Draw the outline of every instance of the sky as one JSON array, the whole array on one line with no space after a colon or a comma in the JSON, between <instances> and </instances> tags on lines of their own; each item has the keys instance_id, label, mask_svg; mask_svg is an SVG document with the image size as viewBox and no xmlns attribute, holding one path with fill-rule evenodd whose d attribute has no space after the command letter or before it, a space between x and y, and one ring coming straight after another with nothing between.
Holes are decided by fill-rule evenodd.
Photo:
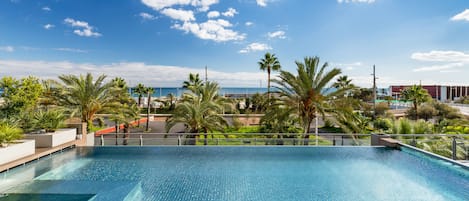
<instances>
[{"instance_id":1,"label":"sky","mask_svg":"<svg viewBox=\"0 0 469 201\"><path fill-rule=\"evenodd\" d=\"M85 0L1 0L0 5L0 77L11 76L19 78L31 75L44 79L55 78L63 74L85 74L89 72L95 75L106 74L109 78L118 77L125 78L131 87L140 83L157 87L179 87L190 73L198 73L204 78L204 68L208 69L208 80L216 81L223 87L266 87L267 74L259 69L258 62L267 51L278 56L283 71L296 72L296 61L301 61L306 57L319 56L322 62L328 62L330 70L334 67L342 69L342 74L350 77L357 86L372 87L372 65L376 66L377 83L379 87L408 84L428 84L469 85L469 0L263 0L121 0L107 1Z\"/></svg>"}]
</instances>

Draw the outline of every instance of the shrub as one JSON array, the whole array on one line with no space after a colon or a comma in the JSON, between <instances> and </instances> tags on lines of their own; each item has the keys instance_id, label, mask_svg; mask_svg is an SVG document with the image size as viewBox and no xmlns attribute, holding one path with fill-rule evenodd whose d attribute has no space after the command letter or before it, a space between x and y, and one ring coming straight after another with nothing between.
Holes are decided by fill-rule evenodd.
<instances>
[{"instance_id":1,"label":"shrub","mask_svg":"<svg viewBox=\"0 0 469 201\"><path fill-rule=\"evenodd\" d=\"M11 125L7 123L0 123L0 146L2 146L2 147L6 144L8 144L14 141L22 138L22 135L23 131L19 128L13 125Z\"/></svg>"},{"instance_id":2,"label":"shrub","mask_svg":"<svg viewBox=\"0 0 469 201\"><path fill-rule=\"evenodd\" d=\"M433 129L432 130L432 126L425 121L423 120L419 120L415 122L413 128L413 133L416 134L431 134Z\"/></svg>"},{"instance_id":3,"label":"shrub","mask_svg":"<svg viewBox=\"0 0 469 201\"><path fill-rule=\"evenodd\" d=\"M390 109L388 104L386 102L383 102L376 104L376 114L377 116L381 116L385 115L386 111Z\"/></svg>"},{"instance_id":4,"label":"shrub","mask_svg":"<svg viewBox=\"0 0 469 201\"><path fill-rule=\"evenodd\" d=\"M411 124L409 120L405 118L403 118L399 120L399 134L412 134L412 128Z\"/></svg>"},{"instance_id":5,"label":"shrub","mask_svg":"<svg viewBox=\"0 0 469 201\"><path fill-rule=\"evenodd\" d=\"M48 110L44 111L42 110L38 110L34 115L33 121L35 126L35 128L41 129L45 129L46 132L53 132L59 128L61 128L65 119L65 117L61 111L57 110Z\"/></svg>"},{"instance_id":6,"label":"shrub","mask_svg":"<svg viewBox=\"0 0 469 201\"><path fill-rule=\"evenodd\" d=\"M392 124L391 120L387 119L379 118L375 121L374 120L374 125L373 123L374 129L376 129L380 131L384 132L392 128L393 125Z\"/></svg>"}]
</instances>

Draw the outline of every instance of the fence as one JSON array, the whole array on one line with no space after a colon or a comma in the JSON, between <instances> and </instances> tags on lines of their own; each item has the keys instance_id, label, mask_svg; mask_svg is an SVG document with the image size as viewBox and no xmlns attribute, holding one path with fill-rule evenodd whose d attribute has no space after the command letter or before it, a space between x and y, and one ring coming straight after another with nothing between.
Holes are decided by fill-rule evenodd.
<instances>
[{"instance_id":1,"label":"fence","mask_svg":"<svg viewBox=\"0 0 469 201\"><path fill-rule=\"evenodd\" d=\"M95 138L96 146L153 146L158 145L163 146L167 145L172 146L182 146L186 145L199 146L211 146L216 145L221 146L225 145L234 146L263 146L267 145L272 146L355 146L370 146L371 142L371 134L363 134L321 133L317 135L310 133L306 139L304 134L297 134L283 133L279 134L271 133L231 133L209 134L205 137L205 134L179 133L137 133L125 134L120 133L116 134L108 134ZM469 134L389 134L388 136L403 143L418 147L431 152L455 159L460 159L469 160Z\"/></svg>"}]
</instances>

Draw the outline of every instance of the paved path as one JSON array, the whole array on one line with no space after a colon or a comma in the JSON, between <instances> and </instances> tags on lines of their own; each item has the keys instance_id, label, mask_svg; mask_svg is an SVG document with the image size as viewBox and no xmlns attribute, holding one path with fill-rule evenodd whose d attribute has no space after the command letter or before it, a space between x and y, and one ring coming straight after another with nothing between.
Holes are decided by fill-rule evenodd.
<instances>
[{"instance_id":1,"label":"paved path","mask_svg":"<svg viewBox=\"0 0 469 201\"><path fill-rule=\"evenodd\" d=\"M450 104L450 106L452 106L454 108L458 109L463 115L468 116L469 116L469 105L465 104Z\"/></svg>"}]
</instances>

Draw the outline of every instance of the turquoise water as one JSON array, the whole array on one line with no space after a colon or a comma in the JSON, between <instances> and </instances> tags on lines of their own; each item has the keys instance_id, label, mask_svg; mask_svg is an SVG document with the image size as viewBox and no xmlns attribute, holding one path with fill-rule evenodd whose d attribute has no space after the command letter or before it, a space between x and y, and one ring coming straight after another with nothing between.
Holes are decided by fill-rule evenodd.
<instances>
[{"instance_id":1,"label":"turquoise water","mask_svg":"<svg viewBox=\"0 0 469 201\"><path fill-rule=\"evenodd\" d=\"M3 174L0 183L1 193L32 194L71 194L96 195L90 200L218 200L228 201L235 200L283 201L288 200L364 200L436 200L469 200L469 170L429 157L421 157L410 150L401 151L380 147L98 147L94 148L79 148L44 159Z\"/></svg>"}]
</instances>

